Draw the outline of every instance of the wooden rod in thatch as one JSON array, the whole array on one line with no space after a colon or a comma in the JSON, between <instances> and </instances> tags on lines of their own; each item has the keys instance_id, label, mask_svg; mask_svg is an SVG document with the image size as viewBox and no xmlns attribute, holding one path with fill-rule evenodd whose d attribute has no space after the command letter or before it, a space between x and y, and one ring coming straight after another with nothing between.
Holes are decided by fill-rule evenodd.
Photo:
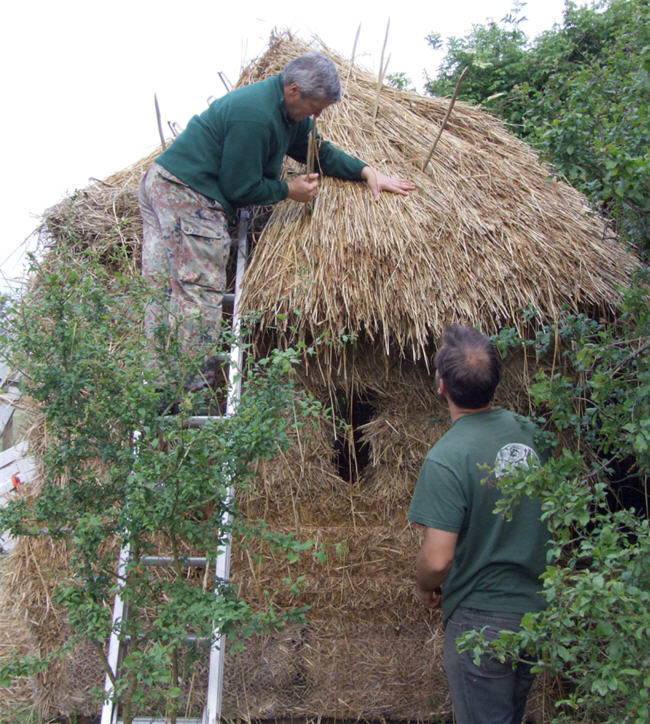
<instances>
[{"instance_id":1,"label":"wooden rod in thatch","mask_svg":"<svg viewBox=\"0 0 650 724\"><path fill-rule=\"evenodd\" d=\"M306 166L306 171L307 175L314 173L316 144L316 119L312 118L312 126L308 141L307 159ZM314 201L310 201L304 205L304 210L305 216L311 216L313 212Z\"/></svg>"},{"instance_id":2,"label":"wooden rod in thatch","mask_svg":"<svg viewBox=\"0 0 650 724\"><path fill-rule=\"evenodd\" d=\"M422 167L422 171L425 170L432 157L436 147L445 128L456 100L463 80L468 69L467 65L463 70L458 80L449 106L431 150L427 158Z\"/></svg>"},{"instance_id":3,"label":"wooden rod in thatch","mask_svg":"<svg viewBox=\"0 0 650 724\"><path fill-rule=\"evenodd\" d=\"M391 57L391 56L390 52L389 54L384 65L383 70L382 68L381 78L382 84L385 77L387 69L389 65Z\"/></svg>"},{"instance_id":4,"label":"wooden rod in thatch","mask_svg":"<svg viewBox=\"0 0 650 724\"><path fill-rule=\"evenodd\" d=\"M380 59L380 63L377 86L377 92L375 104L373 112L373 123L375 122L378 110L379 98L383 81L384 75L388 65L388 61L384 65L384 55L386 48L388 38L390 23L390 18L388 18L383 46Z\"/></svg>"},{"instance_id":5,"label":"wooden rod in thatch","mask_svg":"<svg viewBox=\"0 0 650 724\"><path fill-rule=\"evenodd\" d=\"M222 71L218 71L218 76L220 80L224 86L227 93L230 92L232 85L228 79Z\"/></svg>"},{"instance_id":6,"label":"wooden rod in thatch","mask_svg":"<svg viewBox=\"0 0 650 724\"><path fill-rule=\"evenodd\" d=\"M162 126L161 115L158 101L156 93L154 95L154 101L157 121L157 125L163 152L166 148L166 144L163 133Z\"/></svg>"},{"instance_id":7,"label":"wooden rod in thatch","mask_svg":"<svg viewBox=\"0 0 650 724\"><path fill-rule=\"evenodd\" d=\"M347 95L347 89L354 61L361 28L361 22L357 29L354 42L350 61L346 78L345 86L344 91L344 95Z\"/></svg>"}]
</instances>

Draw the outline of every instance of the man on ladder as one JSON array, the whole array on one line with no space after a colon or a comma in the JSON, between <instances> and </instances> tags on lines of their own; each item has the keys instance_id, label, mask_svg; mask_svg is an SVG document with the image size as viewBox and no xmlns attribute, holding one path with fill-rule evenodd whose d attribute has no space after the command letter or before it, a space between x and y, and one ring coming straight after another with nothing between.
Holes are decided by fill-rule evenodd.
<instances>
[{"instance_id":1,"label":"man on ladder","mask_svg":"<svg viewBox=\"0 0 650 724\"><path fill-rule=\"evenodd\" d=\"M231 242L228 226L238 210L250 205L268 205L287 198L303 203L313 201L318 189L318 173L304 174L286 182L279 179L285 154L304 164L307 160L312 120L342 95L335 63L318 53L311 52L287 63L281 74L236 90L212 103L204 113L194 117L169 148L157 157L140 184L139 200L143 221L142 270L153 285L166 280L166 310L151 306L145 318L145 330L150 337L160 322L169 324L175 316L181 320L180 339L183 350L193 354L216 347ZM317 137L319 169L330 176L367 182L375 199L382 190L405 195L415 187L411 183L387 176ZM239 298L246 253L246 227L243 219L239 230L233 332L235 342L231 351L226 416L234 413L239 395L242 348L238 342ZM216 624L211 645L207 699L201 722L213 724L220 718L223 669L223 635ZM115 603L109 657L112 670L118 669L122 643L119 633L122 602L118 592ZM198 376L187 381L186 389L191 393L214 384L218 361L217 357L207 358ZM107 696L102 713L102 724L116 724L118 703L112 700L112 686L108 676L105 688ZM216 581L228 580L230 543L228 539L216 557ZM123 566L131 554L127 547L120 553ZM230 521L227 512L221 526L227 530ZM165 557L155 557L159 564Z\"/></svg>"},{"instance_id":2,"label":"man on ladder","mask_svg":"<svg viewBox=\"0 0 650 724\"><path fill-rule=\"evenodd\" d=\"M168 279L166 291L170 312L182 318L181 339L185 351L194 351L209 343L219 326L230 244L228 222L239 208L251 205L270 205L287 198L303 203L311 202L317 193L318 173L300 175L287 182L280 180L283 158L287 155L302 163L306 162L312 122L325 108L341 99L341 87L336 67L332 61L317 52L310 52L287 63L280 74L235 90L216 100L200 115L194 116L168 149L155 159L140 185L139 202L143 221L142 268L144 276L151 280L162 278ZM319 138L318 161L324 174L350 180L365 180L376 199L382 190L405 195L415 187L409 181L389 177ZM216 372L216 359L207 359L200 376L187 387L191 391L212 383ZM161 310L151 307L144 322L149 334L161 320Z\"/></svg>"}]
</instances>

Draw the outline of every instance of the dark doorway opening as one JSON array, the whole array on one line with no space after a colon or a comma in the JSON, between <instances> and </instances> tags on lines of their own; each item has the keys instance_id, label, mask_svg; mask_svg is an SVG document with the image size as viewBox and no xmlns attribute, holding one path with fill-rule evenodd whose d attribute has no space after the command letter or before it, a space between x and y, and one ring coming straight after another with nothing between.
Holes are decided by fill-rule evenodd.
<instances>
[{"instance_id":1,"label":"dark doorway opening","mask_svg":"<svg viewBox=\"0 0 650 724\"><path fill-rule=\"evenodd\" d=\"M371 400L354 396L350 401L342 391L337 394L337 414L338 422L335 443L335 459L339 477L351 483L358 480L364 468L368 465L370 458L370 450L369 445L361 440L362 433L360 428L371 420L375 413L375 406Z\"/></svg>"}]
</instances>

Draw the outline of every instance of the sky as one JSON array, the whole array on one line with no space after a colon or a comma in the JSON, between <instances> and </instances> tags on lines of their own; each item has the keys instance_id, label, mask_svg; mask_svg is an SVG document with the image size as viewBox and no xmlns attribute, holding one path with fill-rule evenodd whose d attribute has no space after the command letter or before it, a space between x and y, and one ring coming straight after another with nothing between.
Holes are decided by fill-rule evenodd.
<instances>
[{"instance_id":1,"label":"sky","mask_svg":"<svg viewBox=\"0 0 650 724\"><path fill-rule=\"evenodd\" d=\"M0 131L3 142L0 206L0 290L17 289L26 263L25 251L34 249L34 240L28 238L43 212L94 178L103 178L138 161L160 145L153 98L157 94L165 127L169 120L185 126L189 118L225 91L218 74L223 73L234 85L242 67L265 51L272 29L289 29L306 42L318 36L328 47L347 58L351 55L357 30L361 25L355 58L366 69L377 74L388 23L386 57L390 56L387 73L403 71L421 91L425 71L433 77L444 53L432 51L425 38L432 31L444 37L466 35L474 25L503 18L511 9L515 0L428 0L379 0L352 2L345 0L312 3L289 0L174 0L20 0L5 4L0 39L0 65L2 72ZM523 12L527 20L520 26L531 38L562 21L564 0L528 0Z\"/></svg>"}]
</instances>

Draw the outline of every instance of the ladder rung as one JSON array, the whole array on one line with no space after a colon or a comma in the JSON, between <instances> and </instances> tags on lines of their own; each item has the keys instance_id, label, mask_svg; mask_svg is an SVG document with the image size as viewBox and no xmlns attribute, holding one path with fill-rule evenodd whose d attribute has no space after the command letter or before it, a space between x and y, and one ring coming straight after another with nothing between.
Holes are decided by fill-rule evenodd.
<instances>
[{"instance_id":1,"label":"ladder rung","mask_svg":"<svg viewBox=\"0 0 650 724\"><path fill-rule=\"evenodd\" d=\"M219 420L226 419L227 415L196 415L188 417L185 421L188 427L201 427L206 421L211 420ZM165 415L164 418L166 420L171 421L175 419L175 415Z\"/></svg>"},{"instance_id":2,"label":"ladder rung","mask_svg":"<svg viewBox=\"0 0 650 724\"><path fill-rule=\"evenodd\" d=\"M205 416L191 416L187 418L187 423L188 427L200 427L204 425L207 421L214 420L220 420L225 419L225 415L209 415Z\"/></svg>"},{"instance_id":3,"label":"ladder rung","mask_svg":"<svg viewBox=\"0 0 650 724\"><path fill-rule=\"evenodd\" d=\"M132 719L133 724L166 724L170 719L143 717L137 717ZM176 719L177 724L202 724L202 718L178 717ZM118 718L117 724L123 724L123 720Z\"/></svg>"},{"instance_id":4,"label":"ladder rung","mask_svg":"<svg viewBox=\"0 0 650 724\"><path fill-rule=\"evenodd\" d=\"M198 643L209 644L213 641L210 637L191 635L193 634L189 634L184 637L184 641L190 643Z\"/></svg>"},{"instance_id":5,"label":"ladder rung","mask_svg":"<svg viewBox=\"0 0 650 724\"><path fill-rule=\"evenodd\" d=\"M174 557L170 556L143 556L138 560L144 565L159 565L163 566L170 565L175 561ZM206 557L190 556L186 557L178 557L179 562L182 566L193 567L205 567L207 561Z\"/></svg>"},{"instance_id":6,"label":"ladder rung","mask_svg":"<svg viewBox=\"0 0 650 724\"><path fill-rule=\"evenodd\" d=\"M187 634L187 635L183 637L183 641L187 643L199 643L210 644L212 641L211 637L199 636L191 634ZM133 637L128 634L123 634L122 640L127 643L131 642Z\"/></svg>"}]
</instances>

